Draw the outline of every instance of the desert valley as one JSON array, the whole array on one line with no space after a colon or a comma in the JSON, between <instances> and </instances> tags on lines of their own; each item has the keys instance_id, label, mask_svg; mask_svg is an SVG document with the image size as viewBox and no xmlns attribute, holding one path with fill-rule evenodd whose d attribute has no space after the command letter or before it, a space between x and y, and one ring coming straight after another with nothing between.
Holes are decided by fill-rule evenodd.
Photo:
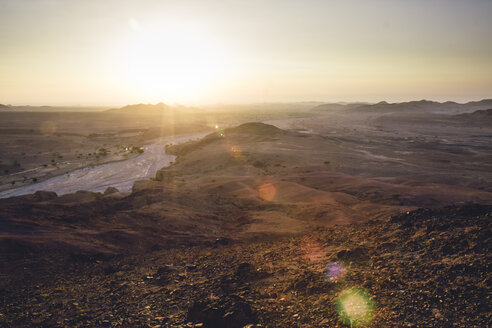
<instances>
[{"instance_id":1,"label":"desert valley","mask_svg":"<svg viewBox=\"0 0 492 328\"><path fill-rule=\"evenodd\" d=\"M488 0L180 0L0 0L0 328L392 328L396 327L477 328L492 327L492 1Z\"/></svg>"},{"instance_id":2,"label":"desert valley","mask_svg":"<svg viewBox=\"0 0 492 328\"><path fill-rule=\"evenodd\" d=\"M9 109L0 112L2 126L2 197L0 201L2 290L0 323L6 326L237 327L335 327L353 324L371 326L475 326L490 320L490 262L492 197L491 100L463 104L420 101L404 103L350 104L264 104L232 108L180 108L163 105L137 105L83 114L66 112L37 113L34 120L25 119L27 113ZM355 309L355 318L336 310L346 290L366 299L363 317ZM162 167L144 165L146 160L165 155ZM123 172L128 182L118 189ZM141 161L145 175L138 170Z\"/></svg>"}]
</instances>

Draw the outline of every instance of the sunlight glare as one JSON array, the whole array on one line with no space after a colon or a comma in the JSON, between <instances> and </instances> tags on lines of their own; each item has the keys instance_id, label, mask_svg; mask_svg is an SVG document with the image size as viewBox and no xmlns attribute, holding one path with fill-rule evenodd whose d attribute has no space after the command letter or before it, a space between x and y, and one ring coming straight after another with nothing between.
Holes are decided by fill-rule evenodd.
<instances>
[{"instance_id":1,"label":"sunlight glare","mask_svg":"<svg viewBox=\"0 0 492 328\"><path fill-rule=\"evenodd\" d=\"M325 268L325 275L326 279L330 282L336 282L340 281L345 277L346 273L346 268L342 263L334 262L330 262Z\"/></svg>"},{"instance_id":2,"label":"sunlight glare","mask_svg":"<svg viewBox=\"0 0 492 328\"><path fill-rule=\"evenodd\" d=\"M343 291L342 293L338 298L336 302L336 307L340 320L351 327L355 327L364 326L370 323L373 318L375 306L374 302L370 295L363 289L359 288L354 288Z\"/></svg>"},{"instance_id":3,"label":"sunlight glare","mask_svg":"<svg viewBox=\"0 0 492 328\"><path fill-rule=\"evenodd\" d=\"M260 198L266 201L273 201L277 192L276 188L275 187L272 183L265 183L258 188L258 191Z\"/></svg>"},{"instance_id":4,"label":"sunlight glare","mask_svg":"<svg viewBox=\"0 0 492 328\"><path fill-rule=\"evenodd\" d=\"M131 18L129 22L133 35L122 48L120 56L121 60L120 64L126 81L130 87L135 88L144 96L154 99L166 99L166 101L189 101L206 92L207 88L214 85L223 74L225 70L225 60L219 49L218 44L214 43L212 38L204 33L196 26L173 22L160 26L147 27L143 26L135 19Z\"/></svg>"}]
</instances>

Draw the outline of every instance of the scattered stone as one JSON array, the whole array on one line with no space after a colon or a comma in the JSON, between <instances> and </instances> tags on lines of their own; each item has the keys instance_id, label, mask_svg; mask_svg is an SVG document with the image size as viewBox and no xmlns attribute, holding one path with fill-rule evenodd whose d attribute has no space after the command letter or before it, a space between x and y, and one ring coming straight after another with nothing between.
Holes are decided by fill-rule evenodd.
<instances>
[{"instance_id":1,"label":"scattered stone","mask_svg":"<svg viewBox=\"0 0 492 328\"><path fill-rule=\"evenodd\" d=\"M489 251L492 244L490 222L492 207L474 205L413 211L399 219L317 229L313 233L326 250L330 262L336 257L347 259L347 273L342 281L328 281L323 270L327 263L308 263L299 251L299 238L235 243L227 247L216 247L207 242L201 247L166 247L156 252L143 252L110 258L88 257L87 261L45 257L33 266L31 257L20 265L13 261L3 262L0 308L9 310L0 314L0 326L11 327L104 327L182 327L249 328L268 327L342 327L334 305L338 296L347 288L363 288L374 300L376 306L370 327L420 326L425 327L485 327L490 320L490 297L492 286ZM1 255L14 251L31 252L20 243L0 243ZM16 268L16 275L8 273Z\"/></svg>"}]
</instances>

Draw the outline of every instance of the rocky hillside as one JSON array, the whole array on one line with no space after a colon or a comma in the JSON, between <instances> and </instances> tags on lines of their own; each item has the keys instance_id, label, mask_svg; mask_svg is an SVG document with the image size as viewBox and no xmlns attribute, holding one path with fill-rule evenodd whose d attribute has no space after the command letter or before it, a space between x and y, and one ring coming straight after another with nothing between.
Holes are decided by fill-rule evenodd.
<instances>
[{"instance_id":1,"label":"rocky hillside","mask_svg":"<svg viewBox=\"0 0 492 328\"><path fill-rule=\"evenodd\" d=\"M492 122L492 109L488 109L486 110L479 110L472 113L467 113L454 116L455 119L464 123L475 123L475 124L479 123L484 124Z\"/></svg>"},{"instance_id":2,"label":"rocky hillside","mask_svg":"<svg viewBox=\"0 0 492 328\"><path fill-rule=\"evenodd\" d=\"M72 259L67 262L52 262L51 267L26 265L15 274L2 277L0 299L0 326L7 327L236 327L343 327L351 325L369 327L482 327L491 321L491 306L492 276L490 272L492 237L492 206L471 205L433 210L422 209L402 214L383 221L373 221L362 224L317 229L311 233L292 238L242 242L218 239L212 244L195 247L172 247L135 256L92 259Z\"/></svg>"},{"instance_id":3,"label":"rocky hillside","mask_svg":"<svg viewBox=\"0 0 492 328\"><path fill-rule=\"evenodd\" d=\"M218 131L200 140L168 148L179 156L173 165L159 171L155 178L136 182L130 195L110 187L104 194L84 191L62 196L46 192L0 200L0 327L240 327L482 327L491 320L491 287L492 204L492 193L461 186L420 182L402 178L370 178L359 174L368 162L363 160L353 175L340 172L340 164L357 164L353 157L341 158L353 144L343 145L343 139L285 131L260 123L251 123Z\"/></svg>"}]
</instances>

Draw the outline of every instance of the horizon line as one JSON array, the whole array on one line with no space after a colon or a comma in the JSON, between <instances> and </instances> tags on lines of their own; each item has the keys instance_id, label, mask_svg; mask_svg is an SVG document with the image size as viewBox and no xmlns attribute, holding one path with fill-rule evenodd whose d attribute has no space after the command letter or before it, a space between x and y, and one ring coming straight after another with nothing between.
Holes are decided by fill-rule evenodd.
<instances>
[{"instance_id":1,"label":"horizon line","mask_svg":"<svg viewBox=\"0 0 492 328\"><path fill-rule=\"evenodd\" d=\"M62 107L69 108L119 108L134 105L156 105L161 103L173 107L199 107L222 106L258 105L277 104L305 104L309 103L328 104L355 104L359 103L364 104L376 104L380 103L397 104L404 103L425 101L441 103L453 102L459 104L466 104L472 102L478 102L492 99L492 94L490 97L486 97L481 99L471 98L465 101L444 100L446 101L425 98L408 100L396 101L381 100L379 101L366 101L362 100L352 101L343 101L345 100L335 101L307 100L293 101L265 101L243 102L213 102L197 104L169 103L163 101L153 102L137 102L113 104L109 105L101 104L25 104L15 104L4 102L0 102L0 105L4 105L10 107L53 107L58 108Z\"/></svg>"}]
</instances>

